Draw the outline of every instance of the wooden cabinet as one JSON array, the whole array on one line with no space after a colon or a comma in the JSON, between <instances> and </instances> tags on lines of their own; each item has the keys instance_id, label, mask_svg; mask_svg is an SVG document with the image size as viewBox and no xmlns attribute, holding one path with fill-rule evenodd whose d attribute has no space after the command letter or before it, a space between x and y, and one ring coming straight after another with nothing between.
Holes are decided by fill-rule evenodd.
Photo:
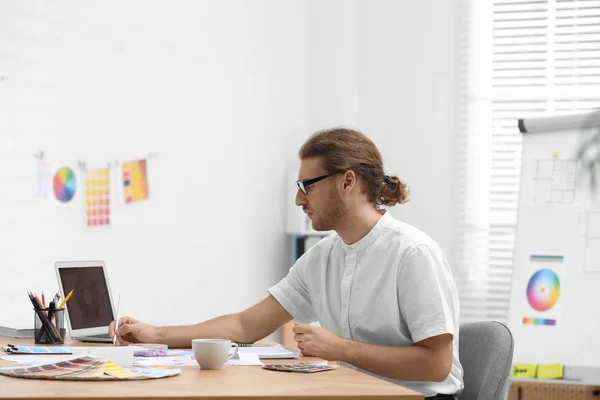
<instances>
[{"instance_id":1,"label":"wooden cabinet","mask_svg":"<svg viewBox=\"0 0 600 400\"><path fill-rule=\"evenodd\" d=\"M509 400L600 400L600 385L592 385L566 382L562 381L551 382L547 381L543 381L535 382L531 380L525 381L515 381L513 380L510 385Z\"/></svg>"}]
</instances>

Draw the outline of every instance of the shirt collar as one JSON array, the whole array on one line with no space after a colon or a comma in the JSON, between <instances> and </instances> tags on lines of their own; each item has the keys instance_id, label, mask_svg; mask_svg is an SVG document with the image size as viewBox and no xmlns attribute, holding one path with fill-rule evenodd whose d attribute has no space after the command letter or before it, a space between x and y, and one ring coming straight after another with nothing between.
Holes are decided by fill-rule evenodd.
<instances>
[{"instance_id":1,"label":"shirt collar","mask_svg":"<svg viewBox=\"0 0 600 400\"><path fill-rule=\"evenodd\" d=\"M352 244L347 244L340 238L340 242L343 248L348 252L359 252L363 250L369 246L379 237L393 217L391 215L387 210L379 220L376 224L369 232L369 233L362 238L358 241Z\"/></svg>"}]
</instances>

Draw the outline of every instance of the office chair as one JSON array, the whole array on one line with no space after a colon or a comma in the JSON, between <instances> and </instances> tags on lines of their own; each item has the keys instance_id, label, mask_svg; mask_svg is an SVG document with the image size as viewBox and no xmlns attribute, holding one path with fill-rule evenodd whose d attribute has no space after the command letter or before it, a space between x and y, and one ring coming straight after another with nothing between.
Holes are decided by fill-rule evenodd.
<instances>
[{"instance_id":1,"label":"office chair","mask_svg":"<svg viewBox=\"0 0 600 400\"><path fill-rule=\"evenodd\" d=\"M508 327L499 322L486 321L461 324L459 331L459 358L464 370L464 388L459 396L459 400L503 400L507 398L509 386L509 378L512 368L512 362L514 347L513 337Z\"/></svg>"}]
</instances>

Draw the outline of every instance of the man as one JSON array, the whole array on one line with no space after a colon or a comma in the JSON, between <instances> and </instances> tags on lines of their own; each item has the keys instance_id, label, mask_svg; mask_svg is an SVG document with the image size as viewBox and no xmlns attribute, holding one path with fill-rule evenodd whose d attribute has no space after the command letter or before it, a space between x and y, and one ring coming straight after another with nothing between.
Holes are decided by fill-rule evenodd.
<instances>
[{"instance_id":1,"label":"man","mask_svg":"<svg viewBox=\"0 0 600 400\"><path fill-rule=\"evenodd\" d=\"M134 342L161 342L173 347L189 347L192 338L225 338L239 342L253 342L267 336L292 319L297 321L293 329L301 353L340 362L416 390L433 398L450 399L463 388L463 373L458 354L459 305L455 283L449 266L437 243L418 229L397 220L379 207L405 203L409 194L406 185L396 177L384 175L380 151L364 134L348 129L334 129L315 133L300 149L299 155L301 160L296 205L301 206L311 220L314 229L336 231L308 250L293 266L286 277L269 290L270 295L257 304L240 313L222 316L196 325L157 328L125 316L116 332L119 345ZM109 334L115 335L113 322ZM317 320L321 326L309 325Z\"/></svg>"}]
</instances>

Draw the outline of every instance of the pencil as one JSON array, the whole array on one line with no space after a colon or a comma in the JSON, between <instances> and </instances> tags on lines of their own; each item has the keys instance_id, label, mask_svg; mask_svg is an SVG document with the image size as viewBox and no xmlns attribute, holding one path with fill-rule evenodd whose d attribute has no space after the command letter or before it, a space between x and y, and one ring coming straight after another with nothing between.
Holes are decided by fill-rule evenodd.
<instances>
[{"instance_id":1,"label":"pencil","mask_svg":"<svg viewBox=\"0 0 600 400\"><path fill-rule=\"evenodd\" d=\"M71 290L62 302L58 308L61 309L65 306L66 303L70 298L73 293L74 290Z\"/></svg>"},{"instance_id":2,"label":"pencil","mask_svg":"<svg viewBox=\"0 0 600 400\"><path fill-rule=\"evenodd\" d=\"M119 317L120 299L120 295L119 295L117 307L117 309L115 321L115 334L113 338L113 345L117 345L116 344L117 335L116 332L119 325Z\"/></svg>"}]
</instances>

